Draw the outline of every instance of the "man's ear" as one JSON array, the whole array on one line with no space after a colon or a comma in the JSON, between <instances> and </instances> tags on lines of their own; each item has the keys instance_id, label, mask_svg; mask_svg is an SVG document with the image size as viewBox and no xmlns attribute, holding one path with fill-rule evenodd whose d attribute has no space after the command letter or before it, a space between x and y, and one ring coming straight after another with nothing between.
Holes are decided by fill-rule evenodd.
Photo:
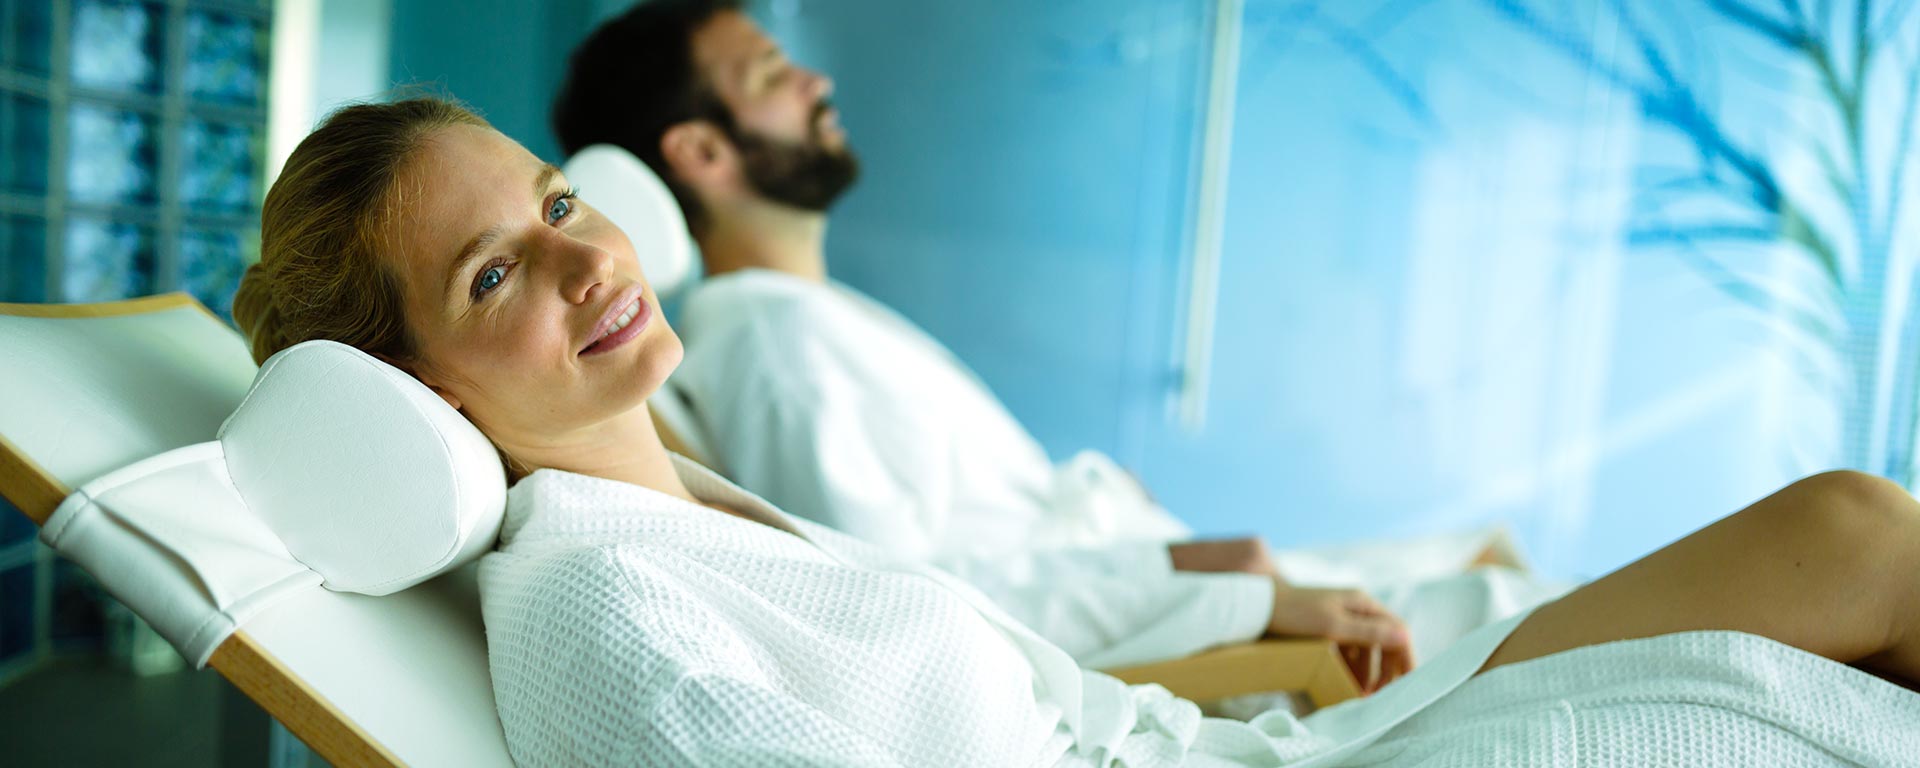
<instances>
[{"instance_id":1,"label":"man's ear","mask_svg":"<svg viewBox=\"0 0 1920 768\"><path fill-rule=\"evenodd\" d=\"M460 410L462 406L457 396L423 376L415 366L379 353L372 353L373 357L408 374L426 386L456 411Z\"/></svg>"},{"instance_id":2,"label":"man's ear","mask_svg":"<svg viewBox=\"0 0 1920 768\"><path fill-rule=\"evenodd\" d=\"M661 139L661 150L667 166L680 182L696 187L708 187L734 163L734 148L717 126L703 119L676 124L663 133Z\"/></svg>"}]
</instances>

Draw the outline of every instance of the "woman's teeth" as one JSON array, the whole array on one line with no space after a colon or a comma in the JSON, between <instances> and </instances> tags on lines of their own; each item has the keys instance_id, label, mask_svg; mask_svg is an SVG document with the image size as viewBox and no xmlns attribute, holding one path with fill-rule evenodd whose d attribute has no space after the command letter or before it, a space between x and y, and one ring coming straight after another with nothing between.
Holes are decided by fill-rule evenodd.
<instances>
[{"instance_id":1,"label":"woman's teeth","mask_svg":"<svg viewBox=\"0 0 1920 768\"><path fill-rule=\"evenodd\" d=\"M622 329L630 324L639 311L639 304L636 299L620 316L616 318L613 324L609 329L600 339L603 339Z\"/></svg>"}]
</instances>

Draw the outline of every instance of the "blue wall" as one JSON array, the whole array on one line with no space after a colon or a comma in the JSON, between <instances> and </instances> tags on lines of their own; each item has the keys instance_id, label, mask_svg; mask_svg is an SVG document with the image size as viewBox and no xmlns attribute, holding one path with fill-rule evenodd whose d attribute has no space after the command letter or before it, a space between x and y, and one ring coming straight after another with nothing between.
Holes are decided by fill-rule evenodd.
<instances>
[{"instance_id":1,"label":"blue wall","mask_svg":"<svg viewBox=\"0 0 1920 768\"><path fill-rule=\"evenodd\" d=\"M554 163L562 159L546 118L553 96L565 72L567 55L592 27L596 11L591 0L554 0L542 2L514 2L510 0L401 0L393 4L389 75L396 86L420 85L439 95L451 94L476 109L503 133L521 142L537 155Z\"/></svg>"},{"instance_id":2,"label":"blue wall","mask_svg":"<svg viewBox=\"0 0 1920 768\"><path fill-rule=\"evenodd\" d=\"M777 5L768 25L804 61L830 73L867 177L835 215L829 248L833 273L918 320L974 367L1057 456L1094 446L1136 468L1167 505L1208 533L1258 533L1288 545L1509 522L1549 574L1596 576L1833 461L1837 413L1817 374L1822 352L1734 295L1695 250L1634 246L1628 235L1666 212L1650 201L1648 174L1690 162L1692 144L1640 114L1637 101L1543 35L1493 11L1499 2L1247 4L1209 420L1192 434L1171 418L1196 136L1210 3L1157 0L935 3L803 2ZM1775 72L1741 37L1662 4L1651 21L1696 36L1681 41L1736 141L1752 126L1778 125L1781 99L1742 91L1741 66ZM1623 34L1586 4L1573 4L1567 28L1600 56L1626 56ZM1762 271L1792 284L1795 257L1760 243Z\"/></svg>"},{"instance_id":3,"label":"blue wall","mask_svg":"<svg viewBox=\"0 0 1920 768\"><path fill-rule=\"evenodd\" d=\"M834 275L896 307L951 345L1059 458L1091 446L1136 469L1167 505L1207 533L1257 533L1289 546L1508 522L1550 575L1596 576L1745 504L1799 475L1837 463L1841 424L1834 355L1776 306L1806 299L1806 258L1764 237L1734 245L1661 240L1672 221L1745 215L1697 171L1700 153L1688 135L1646 113L1647 100L1620 87L1652 76L1620 17L1596 2L1530 4L1506 0L1246 3L1208 422L1192 433L1172 419L1211 3L1192 0L901 2L890 0L776 0L757 13L797 58L829 73L866 176L836 213L828 244ZM555 158L545 110L572 44L621 2L580 0L530 5L488 1L396 3L391 54L395 81L438 81L544 157ZM1786 186L1820 184L1782 130L1819 123L1818 89L1793 62L1693 3L1626 3L1730 143L1755 150Z\"/></svg>"},{"instance_id":4,"label":"blue wall","mask_svg":"<svg viewBox=\"0 0 1920 768\"><path fill-rule=\"evenodd\" d=\"M1185 197L1203 17L1190 2L953 3L812 2L792 16L771 15L768 28L802 61L835 76L844 121L863 160L863 180L834 216L829 241L830 267L836 277L871 293L929 328L981 374L1055 454L1092 446L1111 451L1129 439L1148 382L1164 378Z\"/></svg>"}]
</instances>

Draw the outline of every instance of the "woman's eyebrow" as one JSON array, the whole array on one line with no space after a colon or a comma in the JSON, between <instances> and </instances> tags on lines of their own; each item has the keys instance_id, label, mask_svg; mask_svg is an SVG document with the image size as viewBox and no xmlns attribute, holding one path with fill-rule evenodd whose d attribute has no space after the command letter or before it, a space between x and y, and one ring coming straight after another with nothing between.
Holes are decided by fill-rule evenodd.
<instances>
[{"instance_id":1,"label":"woman's eyebrow","mask_svg":"<svg viewBox=\"0 0 1920 768\"><path fill-rule=\"evenodd\" d=\"M544 197L546 191L554 179L561 174L561 169L550 163L543 163L542 167L535 177L532 189L535 197Z\"/></svg>"},{"instance_id":2,"label":"woman's eyebrow","mask_svg":"<svg viewBox=\"0 0 1920 768\"><path fill-rule=\"evenodd\" d=\"M458 284L458 278L467 265L500 239L504 231L504 227L497 224L471 238L452 261L446 279L444 293L451 294ZM561 169L550 163L544 163L535 176L532 190L536 198L544 198L546 190L561 173Z\"/></svg>"},{"instance_id":3,"label":"woman's eyebrow","mask_svg":"<svg viewBox=\"0 0 1920 768\"><path fill-rule=\"evenodd\" d=\"M457 286L459 277L465 269L466 265L478 257L488 248L497 242L503 233L504 227L497 224L471 238L453 260L447 274L444 292L451 295Z\"/></svg>"}]
</instances>

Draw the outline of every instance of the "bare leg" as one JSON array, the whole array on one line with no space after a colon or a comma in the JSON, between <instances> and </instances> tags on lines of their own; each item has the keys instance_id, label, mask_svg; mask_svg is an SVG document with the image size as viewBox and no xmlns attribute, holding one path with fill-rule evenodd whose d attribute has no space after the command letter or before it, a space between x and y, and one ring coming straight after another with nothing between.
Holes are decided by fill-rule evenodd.
<instances>
[{"instance_id":1,"label":"bare leg","mask_svg":"<svg viewBox=\"0 0 1920 768\"><path fill-rule=\"evenodd\" d=\"M1890 481L1854 472L1833 472L1810 477L1541 608L1526 619L1484 665L1483 670L1588 645L1694 630L1734 630L1760 635L1879 675L1911 688L1920 682L1920 503Z\"/></svg>"}]
</instances>

